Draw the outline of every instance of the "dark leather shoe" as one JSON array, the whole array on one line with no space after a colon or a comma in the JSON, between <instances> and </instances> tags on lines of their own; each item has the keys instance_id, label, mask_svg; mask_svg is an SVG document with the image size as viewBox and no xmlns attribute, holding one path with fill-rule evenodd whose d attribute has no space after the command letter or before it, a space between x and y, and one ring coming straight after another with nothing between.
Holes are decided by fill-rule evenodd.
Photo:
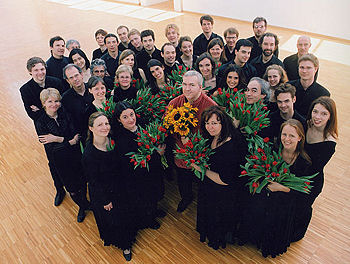
<instances>
[{"instance_id":1,"label":"dark leather shoe","mask_svg":"<svg viewBox=\"0 0 350 264\"><path fill-rule=\"evenodd\" d=\"M123 249L123 255L126 261L131 261L132 255L131 249L128 250L130 250L129 253L125 253Z\"/></svg>"},{"instance_id":2,"label":"dark leather shoe","mask_svg":"<svg viewBox=\"0 0 350 264\"><path fill-rule=\"evenodd\" d=\"M57 192L54 200L54 204L55 206L59 206L62 202L66 194L66 193L64 190L62 191Z\"/></svg>"},{"instance_id":3,"label":"dark leather shoe","mask_svg":"<svg viewBox=\"0 0 350 264\"><path fill-rule=\"evenodd\" d=\"M179 202L177 209L177 212L181 212L180 213L186 210L186 209L191 202L192 201L188 201L182 200Z\"/></svg>"},{"instance_id":4,"label":"dark leather shoe","mask_svg":"<svg viewBox=\"0 0 350 264\"><path fill-rule=\"evenodd\" d=\"M86 214L85 215L85 210L81 208L79 208L79 211L77 217L77 222L80 223L84 221Z\"/></svg>"}]
</instances>

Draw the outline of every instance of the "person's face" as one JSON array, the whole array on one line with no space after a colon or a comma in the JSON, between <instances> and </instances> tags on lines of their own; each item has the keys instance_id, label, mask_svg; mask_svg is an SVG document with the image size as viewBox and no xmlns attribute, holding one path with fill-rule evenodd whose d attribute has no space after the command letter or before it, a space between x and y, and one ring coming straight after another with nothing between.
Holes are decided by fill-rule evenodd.
<instances>
[{"instance_id":1,"label":"person's face","mask_svg":"<svg viewBox=\"0 0 350 264\"><path fill-rule=\"evenodd\" d=\"M117 52L118 50L118 42L116 38L114 37L108 37L106 40L106 46L109 52Z\"/></svg>"},{"instance_id":2,"label":"person's face","mask_svg":"<svg viewBox=\"0 0 350 264\"><path fill-rule=\"evenodd\" d=\"M129 88L131 81L131 77L130 72L126 71L125 72L121 72L117 77L117 81L123 89L124 88Z\"/></svg>"},{"instance_id":3,"label":"person's face","mask_svg":"<svg viewBox=\"0 0 350 264\"><path fill-rule=\"evenodd\" d=\"M262 95L261 92L261 88L258 82L254 80L249 82L247 87L244 93L245 93L246 100L248 104L252 104L257 102L261 99L262 99L267 95Z\"/></svg>"},{"instance_id":4,"label":"person's face","mask_svg":"<svg viewBox=\"0 0 350 264\"><path fill-rule=\"evenodd\" d=\"M100 101L105 99L106 89L105 85L104 85L100 82L98 82L95 86L89 89L89 91L93 96L95 100L100 100Z\"/></svg>"},{"instance_id":5,"label":"person's face","mask_svg":"<svg viewBox=\"0 0 350 264\"><path fill-rule=\"evenodd\" d=\"M269 37L265 36L262 43L261 47L264 55L267 56L268 56L272 55L275 50L275 38L273 37Z\"/></svg>"},{"instance_id":6,"label":"person's face","mask_svg":"<svg viewBox=\"0 0 350 264\"><path fill-rule=\"evenodd\" d=\"M46 70L45 66L41 63L38 63L34 65L29 73L32 77L35 82L40 84L44 82L46 77Z\"/></svg>"},{"instance_id":7,"label":"person's face","mask_svg":"<svg viewBox=\"0 0 350 264\"><path fill-rule=\"evenodd\" d=\"M134 110L129 108L129 109L124 110L121 114L119 119L118 119L121 124L122 124L124 128L130 131L134 131L136 128L136 116Z\"/></svg>"},{"instance_id":8,"label":"person's face","mask_svg":"<svg viewBox=\"0 0 350 264\"><path fill-rule=\"evenodd\" d=\"M176 45L178 42L179 33L173 28L169 28L166 34L166 36L169 42Z\"/></svg>"},{"instance_id":9,"label":"person's face","mask_svg":"<svg viewBox=\"0 0 350 264\"><path fill-rule=\"evenodd\" d=\"M164 68L159 66L152 66L151 68L150 66L150 71L153 77L158 80L162 80L164 76Z\"/></svg>"},{"instance_id":10,"label":"person's face","mask_svg":"<svg viewBox=\"0 0 350 264\"><path fill-rule=\"evenodd\" d=\"M57 97L53 96L49 96L49 98L44 102L43 106L46 111L52 113L56 113L58 109L59 109L61 105L60 101Z\"/></svg>"},{"instance_id":11,"label":"person's face","mask_svg":"<svg viewBox=\"0 0 350 264\"><path fill-rule=\"evenodd\" d=\"M323 105L318 103L314 107L311 114L312 124L317 128L324 128L330 118L330 113Z\"/></svg>"},{"instance_id":12,"label":"person's face","mask_svg":"<svg viewBox=\"0 0 350 264\"><path fill-rule=\"evenodd\" d=\"M130 35L129 39L131 44L136 48L139 48L142 44L140 36L141 35L135 34L131 35Z\"/></svg>"},{"instance_id":13,"label":"person's face","mask_svg":"<svg viewBox=\"0 0 350 264\"><path fill-rule=\"evenodd\" d=\"M100 116L95 119L92 127L89 126L90 131L92 132L94 136L105 137L107 137L110 131L110 127L111 128L108 120L107 117L103 116Z\"/></svg>"},{"instance_id":14,"label":"person's face","mask_svg":"<svg viewBox=\"0 0 350 264\"><path fill-rule=\"evenodd\" d=\"M183 79L182 88L183 86L183 93L187 100L191 102L193 102L197 99L198 99L201 94L202 90L202 85L199 84L196 76L184 76Z\"/></svg>"},{"instance_id":15,"label":"person's face","mask_svg":"<svg viewBox=\"0 0 350 264\"><path fill-rule=\"evenodd\" d=\"M152 37L153 36L146 36L142 38L142 43L145 49L145 50L149 51L153 51L154 47L154 41Z\"/></svg>"},{"instance_id":16,"label":"person's face","mask_svg":"<svg viewBox=\"0 0 350 264\"><path fill-rule=\"evenodd\" d=\"M304 55L309 53L309 48L310 50L311 44L310 39L306 37L300 37L297 42L297 47L299 56Z\"/></svg>"},{"instance_id":17,"label":"person's face","mask_svg":"<svg viewBox=\"0 0 350 264\"><path fill-rule=\"evenodd\" d=\"M190 57L193 55L193 46L191 42L189 41L183 41L181 45L181 51L185 56Z\"/></svg>"},{"instance_id":18,"label":"person's face","mask_svg":"<svg viewBox=\"0 0 350 264\"><path fill-rule=\"evenodd\" d=\"M105 45L104 42L104 36L102 34L98 34L96 37L97 44L101 47L103 47Z\"/></svg>"},{"instance_id":19,"label":"person's face","mask_svg":"<svg viewBox=\"0 0 350 264\"><path fill-rule=\"evenodd\" d=\"M122 28L121 28L118 30L117 31L118 36L121 42L126 43L130 42L129 41L128 36L128 32L126 28L124 27Z\"/></svg>"},{"instance_id":20,"label":"person's face","mask_svg":"<svg viewBox=\"0 0 350 264\"><path fill-rule=\"evenodd\" d=\"M220 135L222 127L221 123L218 119L217 115L215 114L213 114L205 123L205 127L209 134L214 137L216 136L217 137Z\"/></svg>"},{"instance_id":21,"label":"person's face","mask_svg":"<svg viewBox=\"0 0 350 264\"><path fill-rule=\"evenodd\" d=\"M211 33L213 28L213 26L211 22L207 20L203 20L202 23L202 25L201 25L203 33Z\"/></svg>"},{"instance_id":22,"label":"person's face","mask_svg":"<svg viewBox=\"0 0 350 264\"><path fill-rule=\"evenodd\" d=\"M239 63L244 64L249 60L251 52L251 47L245 46L241 46L238 52L236 49L235 52L236 58Z\"/></svg>"},{"instance_id":23,"label":"person's face","mask_svg":"<svg viewBox=\"0 0 350 264\"><path fill-rule=\"evenodd\" d=\"M272 69L270 70L269 70L267 74L268 82L269 82L271 87L273 87L277 86L280 82L281 77L278 70Z\"/></svg>"},{"instance_id":24,"label":"person's face","mask_svg":"<svg viewBox=\"0 0 350 264\"><path fill-rule=\"evenodd\" d=\"M297 97L292 98L292 95L289 93L280 93L277 97L277 105L279 109L282 114L289 114L293 113L294 108L293 107L294 102L295 104L296 98Z\"/></svg>"},{"instance_id":25,"label":"person's face","mask_svg":"<svg viewBox=\"0 0 350 264\"><path fill-rule=\"evenodd\" d=\"M174 46L173 46L168 45L164 47L164 50L162 54L163 58L164 58L164 62L168 65L173 65L175 63L176 55L176 51Z\"/></svg>"},{"instance_id":26,"label":"person's face","mask_svg":"<svg viewBox=\"0 0 350 264\"><path fill-rule=\"evenodd\" d=\"M285 125L282 130L281 133L281 142L283 146L284 149L291 151L295 151L299 142L301 139L301 138L298 134L296 129L292 126L288 125Z\"/></svg>"},{"instance_id":27,"label":"person's face","mask_svg":"<svg viewBox=\"0 0 350 264\"><path fill-rule=\"evenodd\" d=\"M233 49L235 46L237 39L237 35L235 34L228 33L226 37L225 38L225 39L227 46Z\"/></svg>"},{"instance_id":28,"label":"person's face","mask_svg":"<svg viewBox=\"0 0 350 264\"><path fill-rule=\"evenodd\" d=\"M50 47L50 49L52 53L53 56L57 58L61 58L64 54L65 50L65 44L63 40L57 40L59 41L54 41L53 46L54 47Z\"/></svg>"},{"instance_id":29,"label":"person's face","mask_svg":"<svg viewBox=\"0 0 350 264\"><path fill-rule=\"evenodd\" d=\"M135 60L134 55L130 54L130 55L126 57L122 60L121 61L122 64L129 66L132 68L133 68L135 62L133 61Z\"/></svg>"},{"instance_id":30,"label":"person's face","mask_svg":"<svg viewBox=\"0 0 350 264\"><path fill-rule=\"evenodd\" d=\"M73 63L78 66L82 69L85 69L85 61L83 57L77 53L78 54L74 54L72 57Z\"/></svg>"},{"instance_id":31,"label":"person's face","mask_svg":"<svg viewBox=\"0 0 350 264\"><path fill-rule=\"evenodd\" d=\"M237 72L229 72L227 76L226 82L229 88L232 88L230 89L236 88L239 82L239 76Z\"/></svg>"},{"instance_id":32,"label":"person's face","mask_svg":"<svg viewBox=\"0 0 350 264\"><path fill-rule=\"evenodd\" d=\"M104 66L100 65L96 66L93 69L93 76L97 76L103 79L105 76L105 70Z\"/></svg>"},{"instance_id":33,"label":"person's face","mask_svg":"<svg viewBox=\"0 0 350 264\"><path fill-rule=\"evenodd\" d=\"M67 82L70 84L73 89L78 89L84 85L83 78L83 74L81 73L79 73L78 69L75 68L75 67L71 67L67 69L66 70Z\"/></svg>"},{"instance_id":34,"label":"person's face","mask_svg":"<svg viewBox=\"0 0 350 264\"><path fill-rule=\"evenodd\" d=\"M212 74L212 66L211 61L207 58L205 58L199 62L199 69L202 75L205 76L211 76Z\"/></svg>"},{"instance_id":35,"label":"person's face","mask_svg":"<svg viewBox=\"0 0 350 264\"><path fill-rule=\"evenodd\" d=\"M69 45L67 49L68 51L69 52L74 49L80 49L80 46L76 43L72 43L74 44Z\"/></svg>"},{"instance_id":36,"label":"person's face","mask_svg":"<svg viewBox=\"0 0 350 264\"><path fill-rule=\"evenodd\" d=\"M301 79L304 80L309 80L314 79L314 77L317 71L317 69L311 61L301 61L299 64L299 74Z\"/></svg>"},{"instance_id":37,"label":"person's face","mask_svg":"<svg viewBox=\"0 0 350 264\"><path fill-rule=\"evenodd\" d=\"M223 50L220 46L220 45L217 44L215 45L211 48L210 47L209 52L215 61L218 61L219 60Z\"/></svg>"},{"instance_id":38,"label":"person's face","mask_svg":"<svg viewBox=\"0 0 350 264\"><path fill-rule=\"evenodd\" d=\"M259 21L261 22L256 23L253 25L253 29L255 36L255 37L259 39L266 31L266 26L264 21Z\"/></svg>"}]
</instances>

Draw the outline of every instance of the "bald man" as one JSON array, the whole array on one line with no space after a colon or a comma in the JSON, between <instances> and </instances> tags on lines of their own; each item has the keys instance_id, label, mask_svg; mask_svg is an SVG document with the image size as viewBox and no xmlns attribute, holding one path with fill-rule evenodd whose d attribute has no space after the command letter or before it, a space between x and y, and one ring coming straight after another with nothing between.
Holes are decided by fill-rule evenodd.
<instances>
[{"instance_id":1,"label":"bald man","mask_svg":"<svg viewBox=\"0 0 350 264\"><path fill-rule=\"evenodd\" d=\"M289 80L295 80L300 78L298 70L298 60L301 56L309 53L309 50L311 46L311 41L310 37L306 36L303 35L298 38L297 42L297 46L298 52L285 58L283 62ZM318 71L315 76L315 81L317 78Z\"/></svg>"}]
</instances>

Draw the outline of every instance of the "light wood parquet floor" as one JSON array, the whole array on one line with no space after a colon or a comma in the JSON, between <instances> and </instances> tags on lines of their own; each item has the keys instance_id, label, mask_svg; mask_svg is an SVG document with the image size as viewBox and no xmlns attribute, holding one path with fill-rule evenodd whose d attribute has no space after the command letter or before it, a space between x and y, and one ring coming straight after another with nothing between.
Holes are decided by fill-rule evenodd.
<instances>
[{"instance_id":1,"label":"light wood parquet floor","mask_svg":"<svg viewBox=\"0 0 350 264\"><path fill-rule=\"evenodd\" d=\"M156 43L159 48L165 42L164 29L166 24L175 23L179 25L182 35L187 34L194 37L201 32L199 21L200 14L186 13L182 16L156 23L126 16L119 16L99 11L72 9L67 5L41 0L3 0L0 4L0 33L2 37L0 53L1 62L0 67L0 263L125 263L120 250L110 247L104 247L100 240L92 213L88 214L86 220L79 225L76 221L77 208L67 196L60 207L53 207L54 188L49 172L43 147L38 143L32 122L25 113L18 88L30 78L25 67L27 58L38 55L46 60L49 56L48 39L55 35L60 35L66 39L75 38L79 40L83 48L89 55L96 46L93 33L100 27L115 33L118 25L125 24L132 28L144 29L151 28L156 32ZM350 66L320 59L321 66L318 81L330 90L337 104L339 121L340 136L335 154L326 168L326 178L323 192L314 204L314 214L305 238L291 246L286 254L280 257L264 259L254 247L230 245L224 250L215 251L200 242L195 227L196 205L192 204L188 210L182 214L176 213L176 206L179 199L175 182L167 182L165 198L161 206L168 211L168 215L161 221L161 227L158 231L144 230L137 236L132 263L328 263L350 263L350 170L350 138L350 96L348 90L350 79ZM221 34L229 26L237 26L242 37L248 37L252 34L251 23L224 18L215 17L214 32ZM281 37L281 45L294 34L302 34L299 32L270 26L269 31L275 32ZM350 41L340 40L309 34L322 40L328 40L350 45ZM160 9L171 10L172 2L153 6ZM280 50L280 59L290 55L288 51Z\"/></svg>"}]
</instances>

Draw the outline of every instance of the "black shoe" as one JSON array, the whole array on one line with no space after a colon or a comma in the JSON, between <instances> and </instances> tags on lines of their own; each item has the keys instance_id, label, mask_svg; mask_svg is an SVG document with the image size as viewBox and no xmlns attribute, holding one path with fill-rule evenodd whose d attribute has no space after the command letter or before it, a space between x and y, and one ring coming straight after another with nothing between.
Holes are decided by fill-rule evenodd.
<instances>
[{"instance_id":1,"label":"black shoe","mask_svg":"<svg viewBox=\"0 0 350 264\"><path fill-rule=\"evenodd\" d=\"M77 222L80 223L84 221L86 214L85 215L85 210L81 208L80 207L78 213L77 218Z\"/></svg>"},{"instance_id":2,"label":"black shoe","mask_svg":"<svg viewBox=\"0 0 350 264\"><path fill-rule=\"evenodd\" d=\"M156 230L160 228L160 224L155 220L153 220L151 224L150 223L149 228L154 229L152 230Z\"/></svg>"},{"instance_id":3,"label":"black shoe","mask_svg":"<svg viewBox=\"0 0 350 264\"><path fill-rule=\"evenodd\" d=\"M123 249L123 255L126 261L130 261L132 257L132 253L130 248L129 251L129 253L125 253Z\"/></svg>"},{"instance_id":4,"label":"black shoe","mask_svg":"<svg viewBox=\"0 0 350 264\"><path fill-rule=\"evenodd\" d=\"M156 217L163 218L166 216L166 212L160 209L157 209L156 212Z\"/></svg>"},{"instance_id":5,"label":"black shoe","mask_svg":"<svg viewBox=\"0 0 350 264\"><path fill-rule=\"evenodd\" d=\"M57 192L54 200L54 204L55 206L59 206L62 202L66 194L67 193L63 190L64 191L59 191Z\"/></svg>"},{"instance_id":6,"label":"black shoe","mask_svg":"<svg viewBox=\"0 0 350 264\"><path fill-rule=\"evenodd\" d=\"M206 235L202 234L200 234L200 242L205 242L206 240Z\"/></svg>"},{"instance_id":7,"label":"black shoe","mask_svg":"<svg viewBox=\"0 0 350 264\"><path fill-rule=\"evenodd\" d=\"M177 208L177 212L181 212L180 213L186 210L186 209L191 202L192 201L186 201L182 199L179 203Z\"/></svg>"}]
</instances>

